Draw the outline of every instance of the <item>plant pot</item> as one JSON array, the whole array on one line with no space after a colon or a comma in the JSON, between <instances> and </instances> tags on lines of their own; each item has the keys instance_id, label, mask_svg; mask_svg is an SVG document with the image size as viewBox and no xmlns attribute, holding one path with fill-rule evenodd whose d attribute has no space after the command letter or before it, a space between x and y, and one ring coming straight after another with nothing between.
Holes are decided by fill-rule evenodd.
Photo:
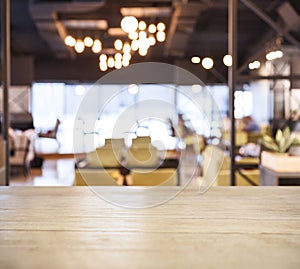
<instances>
[{"instance_id":1,"label":"plant pot","mask_svg":"<svg viewBox=\"0 0 300 269\"><path fill-rule=\"evenodd\" d=\"M292 156L300 156L300 145L294 145L292 146L291 146L289 150L289 154Z\"/></svg>"},{"instance_id":2,"label":"plant pot","mask_svg":"<svg viewBox=\"0 0 300 269\"><path fill-rule=\"evenodd\" d=\"M287 153L276 153L263 151L261 155L261 165L274 171L279 172L300 172L300 156L291 156Z\"/></svg>"}]
</instances>

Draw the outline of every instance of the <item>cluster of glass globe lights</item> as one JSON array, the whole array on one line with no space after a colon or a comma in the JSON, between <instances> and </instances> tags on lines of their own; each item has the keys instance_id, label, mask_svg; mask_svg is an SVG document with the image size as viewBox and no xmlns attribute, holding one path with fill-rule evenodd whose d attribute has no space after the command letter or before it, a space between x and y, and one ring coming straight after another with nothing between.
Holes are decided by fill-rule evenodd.
<instances>
[{"instance_id":1,"label":"cluster of glass globe lights","mask_svg":"<svg viewBox=\"0 0 300 269\"><path fill-rule=\"evenodd\" d=\"M213 59L209 57L204 57L201 62L201 58L198 56L194 56L191 58L191 62L194 64L199 64L201 63L203 68L208 70L214 67L214 63ZM266 60L271 61L282 58L284 54L283 54L282 50L278 49L274 50L272 50L267 53L266 56ZM228 54L223 57L223 61L224 65L228 67L232 66L232 56ZM254 61L249 63L248 68L251 70L258 69L261 65L260 61L256 60Z\"/></svg>"},{"instance_id":2,"label":"cluster of glass globe lights","mask_svg":"<svg viewBox=\"0 0 300 269\"><path fill-rule=\"evenodd\" d=\"M117 38L114 43L114 47L118 52L113 55L115 56L103 54L99 55L99 67L101 71L105 71L109 68L114 68L119 69L128 66L132 57L130 53L137 51L142 56L146 56L150 47L155 45L157 40L159 42L164 42L166 38L165 29L165 24L161 22L156 25L154 24L147 25L144 21L139 21L133 16L125 16L121 22L121 27L124 32L128 34L128 38L132 41L124 42ZM76 39L72 36L68 35L65 39L65 44L74 48L77 53L82 53L86 47L90 48L96 54L100 53L102 49L102 42L98 39L93 40L89 35L83 39ZM190 59L192 63L197 64L201 63L203 68L208 70L214 67L214 62L212 58L206 57L201 60L199 56L194 56ZM266 55L266 59L270 61L283 57L283 52L280 50L275 50L273 51L269 51ZM232 65L232 56L227 54L223 58L223 64L229 67ZM262 65L257 60L249 63L248 68L252 70L257 69Z\"/></svg>"},{"instance_id":3,"label":"cluster of glass globe lights","mask_svg":"<svg viewBox=\"0 0 300 269\"><path fill-rule=\"evenodd\" d=\"M109 68L114 68L119 69L128 66L132 57L131 53L137 51L140 56L146 56L150 47L155 45L157 41L160 42L164 42L166 38L165 28L167 28L163 22L159 22L157 25L153 24L148 25L143 21L139 21L133 16L125 16L121 21L121 27L124 32L128 34L129 41L124 43L121 39L116 39L114 43L114 47L117 52L113 55L101 54L99 57L99 67L101 71L105 71ZM101 52L102 48L102 42L98 39L93 40L91 37L87 36L83 40L77 39L70 35L65 38L65 44L70 47L73 47L77 53L82 53L86 48L90 48L93 53L97 54Z\"/></svg>"}]
</instances>

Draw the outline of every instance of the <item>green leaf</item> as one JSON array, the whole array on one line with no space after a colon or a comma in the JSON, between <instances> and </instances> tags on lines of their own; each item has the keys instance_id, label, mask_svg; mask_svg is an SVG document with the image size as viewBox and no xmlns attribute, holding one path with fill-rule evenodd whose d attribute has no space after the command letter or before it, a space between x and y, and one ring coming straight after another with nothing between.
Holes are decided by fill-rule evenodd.
<instances>
[{"instance_id":1,"label":"green leaf","mask_svg":"<svg viewBox=\"0 0 300 269\"><path fill-rule=\"evenodd\" d=\"M281 139L282 139L283 135L282 131L279 129L278 129L276 133L275 140L277 143L278 144L279 144Z\"/></svg>"},{"instance_id":2,"label":"green leaf","mask_svg":"<svg viewBox=\"0 0 300 269\"><path fill-rule=\"evenodd\" d=\"M286 147L286 143L289 141L287 140L283 137L281 137L281 139L278 144L279 150L280 153L284 153L284 148Z\"/></svg>"},{"instance_id":3,"label":"green leaf","mask_svg":"<svg viewBox=\"0 0 300 269\"><path fill-rule=\"evenodd\" d=\"M274 142L274 140L271 136L267 135L264 135L262 139L265 141L272 142Z\"/></svg>"},{"instance_id":4,"label":"green leaf","mask_svg":"<svg viewBox=\"0 0 300 269\"><path fill-rule=\"evenodd\" d=\"M288 127L286 127L283 132L283 136L286 138L289 138L291 135L290 128Z\"/></svg>"},{"instance_id":5,"label":"green leaf","mask_svg":"<svg viewBox=\"0 0 300 269\"><path fill-rule=\"evenodd\" d=\"M293 139L290 139L286 141L282 146L281 151L282 153L287 152L289 148L292 144L293 143Z\"/></svg>"},{"instance_id":6,"label":"green leaf","mask_svg":"<svg viewBox=\"0 0 300 269\"><path fill-rule=\"evenodd\" d=\"M267 138L266 140L265 137L263 137L262 142L263 145L267 148L273 151L277 152L279 151L279 147L278 146L273 140L272 138L271 140Z\"/></svg>"}]
</instances>

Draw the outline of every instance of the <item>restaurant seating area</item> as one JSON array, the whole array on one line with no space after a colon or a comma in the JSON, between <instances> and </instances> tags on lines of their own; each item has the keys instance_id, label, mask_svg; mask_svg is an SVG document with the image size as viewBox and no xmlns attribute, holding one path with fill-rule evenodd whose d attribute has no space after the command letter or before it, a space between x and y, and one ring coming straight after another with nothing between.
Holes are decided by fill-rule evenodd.
<instances>
[{"instance_id":1,"label":"restaurant seating area","mask_svg":"<svg viewBox=\"0 0 300 269\"><path fill-rule=\"evenodd\" d=\"M86 153L86 158L78 162L77 168L75 172L75 185L112 185L149 186L166 185L175 186L179 184L178 166L179 162L177 159L164 159L166 155L166 151L160 151L151 144L151 136L144 136L133 139L130 147L126 149L124 139L106 139L103 146L94 151Z\"/></svg>"},{"instance_id":2,"label":"restaurant seating area","mask_svg":"<svg viewBox=\"0 0 300 269\"><path fill-rule=\"evenodd\" d=\"M0 269L72 269L76 268L135 269L229 268L236 269L300 269L300 0L294 0L68 0L1 0L0 5L0 264Z\"/></svg>"}]
</instances>

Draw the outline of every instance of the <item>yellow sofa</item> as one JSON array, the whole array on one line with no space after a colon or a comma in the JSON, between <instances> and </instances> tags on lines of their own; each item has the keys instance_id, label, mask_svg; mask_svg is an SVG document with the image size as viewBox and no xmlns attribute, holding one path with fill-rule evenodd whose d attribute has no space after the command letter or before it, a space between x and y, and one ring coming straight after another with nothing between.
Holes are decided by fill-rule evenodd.
<instances>
[{"instance_id":1,"label":"yellow sofa","mask_svg":"<svg viewBox=\"0 0 300 269\"><path fill-rule=\"evenodd\" d=\"M208 145L203 152L203 156L202 169L203 176L208 176L212 181L215 177L215 185L222 186L230 186L230 157L221 149L217 147L212 145ZM244 169L240 171L248 177L257 185L259 185L259 169ZM239 172L235 172L236 180L236 186L251 186L251 184L240 175Z\"/></svg>"}]
</instances>

